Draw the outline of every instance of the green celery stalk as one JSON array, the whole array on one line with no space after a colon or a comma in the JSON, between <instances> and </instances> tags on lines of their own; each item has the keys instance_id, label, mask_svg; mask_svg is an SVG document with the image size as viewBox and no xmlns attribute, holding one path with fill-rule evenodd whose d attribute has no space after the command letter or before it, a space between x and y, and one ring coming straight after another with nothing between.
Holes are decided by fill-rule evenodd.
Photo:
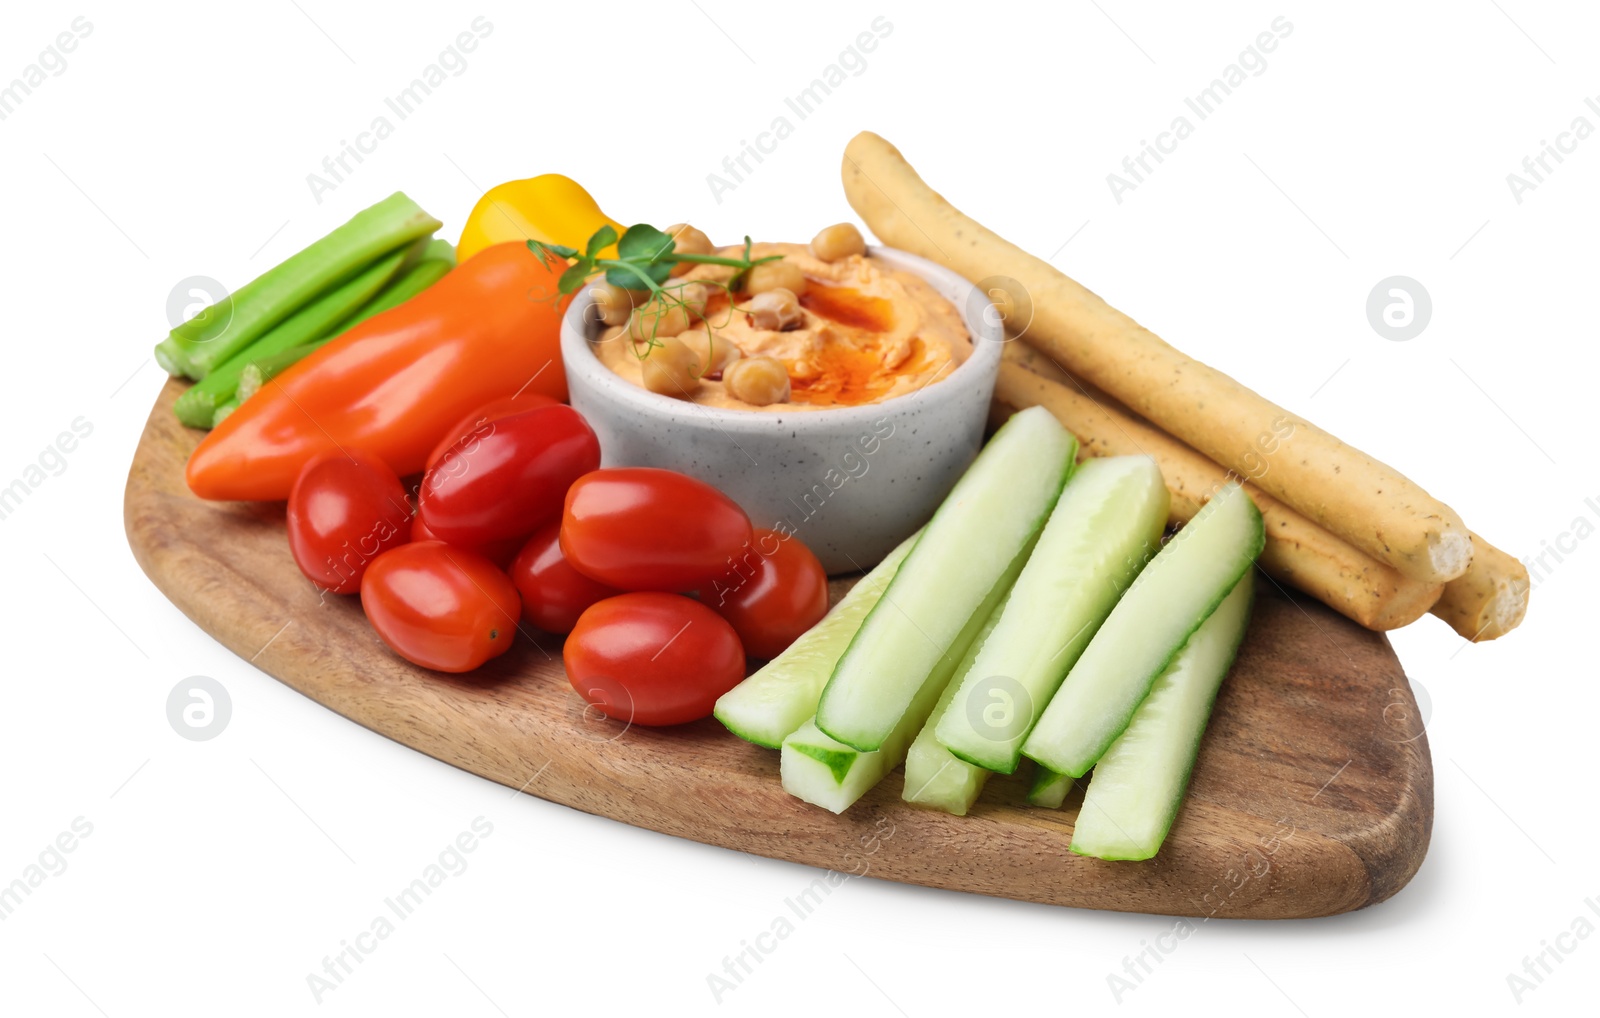
<instances>
[{"instance_id":1,"label":"green celery stalk","mask_svg":"<svg viewBox=\"0 0 1600 1018\"><path fill-rule=\"evenodd\" d=\"M328 342L368 319L402 304L435 283L455 266L454 247L445 240L432 240L422 254L421 260L402 272L364 306L319 339L251 359L241 369L234 398L218 406L212 421L213 428L240 403L254 395L266 382Z\"/></svg>"},{"instance_id":2,"label":"green celery stalk","mask_svg":"<svg viewBox=\"0 0 1600 1018\"><path fill-rule=\"evenodd\" d=\"M173 410L183 424L193 427L212 427L215 410L234 396L243 368L253 360L319 338L374 298L402 267L422 253L427 243L419 240L376 261L355 276L331 288L300 308L181 394L175 402Z\"/></svg>"},{"instance_id":3,"label":"green celery stalk","mask_svg":"<svg viewBox=\"0 0 1600 1018\"><path fill-rule=\"evenodd\" d=\"M339 332L345 331L364 320L404 303L428 288L456 266L455 246L442 239L431 239L416 262L408 269L404 270L381 292L340 327Z\"/></svg>"},{"instance_id":4,"label":"green celery stalk","mask_svg":"<svg viewBox=\"0 0 1600 1018\"><path fill-rule=\"evenodd\" d=\"M314 298L384 255L432 233L444 225L399 191L353 217L349 221L177 327L154 349L157 362L171 374L201 379Z\"/></svg>"}]
</instances>

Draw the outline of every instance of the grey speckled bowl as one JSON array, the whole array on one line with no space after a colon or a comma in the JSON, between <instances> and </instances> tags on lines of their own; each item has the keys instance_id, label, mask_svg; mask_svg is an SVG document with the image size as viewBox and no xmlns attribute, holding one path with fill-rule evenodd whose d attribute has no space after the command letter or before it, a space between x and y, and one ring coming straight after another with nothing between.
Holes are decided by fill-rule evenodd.
<instances>
[{"instance_id":1,"label":"grey speckled bowl","mask_svg":"<svg viewBox=\"0 0 1600 1018\"><path fill-rule=\"evenodd\" d=\"M961 312L974 343L974 354L949 375L912 394L858 407L779 413L704 407L647 391L616 376L596 358L589 341L599 333L586 292L577 294L564 320L561 340L572 405L586 417L599 437L605 466L646 466L676 469L714 485L741 504L757 527L788 528L817 554L830 575L869 568L930 516L979 450L1004 341L999 321L984 312L991 306L966 279L925 259L893 249L870 248L869 255L890 267L920 276Z\"/></svg>"}]
</instances>

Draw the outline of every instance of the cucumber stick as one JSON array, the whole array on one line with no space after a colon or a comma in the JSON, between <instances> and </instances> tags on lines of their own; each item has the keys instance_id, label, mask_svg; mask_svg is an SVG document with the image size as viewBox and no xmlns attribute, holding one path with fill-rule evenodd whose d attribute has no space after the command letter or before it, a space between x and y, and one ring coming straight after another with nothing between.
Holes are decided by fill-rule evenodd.
<instances>
[{"instance_id":1,"label":"cucumber stick","mask_svg":"<svg viewBox=\"0 0 1600 1018\"><path fill-rule=\"evenodd\" d=\"M1056 809L1060 807L1078 779L1076 779L1039 765L1035 769L1027 796L1029 804L1043 808Z\"/></svg>"},{"instance_id":2,"label":"cucumber stick","mask_svg":"<svg viewBox=\"0 0 1600 1018\"><path fill-rule=\"evenodd\" d=\"M1064 488L1002 615L936 723L935 736L954 755L992 772L1013 773L1019 763L1023 741L1120 597L1158 548L1168 515L1169 495L1158 466L1147 456L1126 456L1091 460L1081 465Z\"/></svg>"},{"instance_id":3,"label":"cucumber stick","mask_svg":"<svg viewBox=\"0 0 1600 1018\"><path fill-rule=\"evenodd\" d=\"M1034 539L1059 496L1074 463L1077 441L1041 406L1015 413L990 441L943 502L841 658L823 692L816 713L816 726L831 738L862 752L876 751L903 722L913 703L922 699L940 661L948 659L955 642L1021 550Z\"/></svg>"},{"instance_id":4,"label":"cucumber stick","mask_svg":"<svg viewBox=\"0 0 1600 1018\"><path fill-rule=\"evenodd\" d=\"M935 730L937 722L955 696L979 651L1003 616L1012 599L1009 593L997 610L992 613L971 643L924 725L907 751L903 797L905 801L938 809L963 817L976 800L992 772L955 756L936 739Z\"/></svg>"},{"instance_id":5,"label":"cucumber stick","mask_svg":"<svg viewBox=\"0 0 1600 1018\"><path fill-rule=\"evenodd\" d=\"M917 539L915 533L866 574L821 620L776 657L718 699L713 713L733 734L761 746L775 749L814 715L821 692L838 661Z\"/></svg>"},{"instance_id":6,"label":"cucumber stick","mask_svg":"<svg viewBox=\"0 0 1600 1018\"><path fill-rule=\"evenodd\" d=\"M1078 854L1116 860L1144 860L1156 855L1173 822L1186 789L1218 688L1229 670L1250 618L1254 575L1247 571L1232 591L1193 635L1155 684L1129 724L1097 763L1078 817L1070 850Z\"/></svg>"},{"instance_id":7,"label":"cucumber stick","mask_svg":"<svg viewBox=\"0 0 1600 1018\"><path fill-rule=\"evenodd\" d=\"M1264 535L1260 514L1247 494L1234 482L1224 487L1170 540L1138 576L1091 641L1023 744L1022 753L1049 768L1078 778L1087 772L1128 724L1138 706L1184 644L1249 569L1263 547Z\"/></svg>"},{"instance_id":8,"label":"cucumber stick","mask_svg":"<svg viewBox=\"0 0 1600 1018\"><path fill-rule=\"evenodd\" d=\"M928 680L877 750L864 752L829 737L818 727L813 717L783 741L779 770L784 790L807 802L840 814L904 760L913 737L924 727L942 693L952 684L962 663L970 660L969 649L996 614L1022 568L1031 547L1025 544L954 639L947 654L936 663Z\"/></svg>"}]
</instances>

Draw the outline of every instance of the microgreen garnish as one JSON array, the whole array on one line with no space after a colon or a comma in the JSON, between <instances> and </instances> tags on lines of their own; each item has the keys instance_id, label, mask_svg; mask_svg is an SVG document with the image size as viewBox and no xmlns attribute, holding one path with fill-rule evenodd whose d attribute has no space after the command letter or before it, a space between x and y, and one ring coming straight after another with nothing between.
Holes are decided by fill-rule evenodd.
<instances>
[{"instance_id":1,"label":"microgreen garnish","mask_svg":"<svg viewBox=\"0 0 1600 1018\"><path fill-rule=\"evenodd\" d=\"M671 235L648 224L637 224L628 228L619 239L611 226L603 226L590 237L583 252L568 246L529 240L528 245L547 267L551 264L550 257L572 261L560 278L559 289L564 294L575 293L596 272L603 272L607 283L626 289L646 289L658 294L675 265L682 262L728 266L739 270L729 284L733 289L754 265L781 259L781 254L752 259L750 237L744 237L744 253L742 258L680 252L675 250L675 240ZM617 258L600 258L600 251L614 243L617 248Z\"/></svg>"},{"instance_id":2,"label":"microgreen garnish","mask_svg":"<svg viewBox=\"0 0 1600 1018\"><path fill-rule=\"evenodd\" d=\"M528 246L548 268L555 257L571 263L561 274L558 285L561 294L574 294L594 276L602 272L607 283L628 290L650 290L657 311L645 317L650 335L636 340L634 353L642 359L661 343L657 336L661 321L673 307L682 306L686 315L692 311L682 297L684 288L693 282L727 291L730 297L739 289L750 269L762 263L781 260L782 254L752 258L752 242L748 234L744 239L742 258L675 251L675 237L646 223L629 227L619 239L613 227L603 226L591 236L582 252L570 246L528 240ZM706 279L666 285L676 264L683 262L727 266L737 270L727 283ZM715 325L696 312L706 327L713 350L715 342ZM600 258L600 251L614 243L618 253L616 258Z\"/></svg>"}]
</instances>

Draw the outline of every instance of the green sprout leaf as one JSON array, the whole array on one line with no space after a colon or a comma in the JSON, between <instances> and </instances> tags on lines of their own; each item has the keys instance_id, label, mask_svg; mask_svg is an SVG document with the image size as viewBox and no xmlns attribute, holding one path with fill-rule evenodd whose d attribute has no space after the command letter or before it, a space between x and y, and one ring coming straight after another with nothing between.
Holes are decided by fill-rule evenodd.
<instances>
[{"instance_id":1,"label":"green sprout leaf","mask_svg":"<svg viewBox=\"0 0 1600 1018\"><path fill-rule=\"evenodd\" d=\"M585 254L590 259L596 258L602 249L616 242L618 238L614 228L609 225L604 225L589 238Z\"/></svg>"},{"instance_id":2,"label":"green sprout leaf","mask_svg":"<svg viewBox=\"0 0 1600 1018\"><path fill-rule=\"evenodd\" d=\"M780 259L780 254L752 259L750 238L746 236L743 258L709 254L691 254L676 252L674 237L648 224L636 224L627 229L619 239L613 227L603 226L590 237L582 255L575 248L529 240L529 245L548 268L554 256L574 263L562 273L559 286L563 294L575 293L596 271L603 271L606 282L625 289L658 292L670 277L674 266L680 263L710 264L734 267L737 272L729 289L734 289L753 265ZM617 244L617 258L599 258L600 251L612 243Z\"/></svg>"},{"instance_id":3,"label":"green sprout leaf","mask_svg":"<svg viewBox=\"0 0 1600 1018\"><path fill-rule=\"evenodd\" d=\"M628 228L617 244L619 260L640 261L648 263L660 260L671 254L675 246L675 241L670 235L648 224L637 224Z\"/></svg>"},{"instance_id":4,"label":"green sprout leaf","mask_svg":"<svg viewBox=\"0 0 1600 1018\"><path fill-rule=\"evenodd\" d=\"M583 257L562 272L558 285L560 292L564 294L572 294L582 287L585 281L594 269L593 260Z\"/></svg>"},{"instance_id":5,"label":"green sprout leaf","mask_svg":"<svg viewBox=\"0 0 1600 1018\"><path fill-rule=\"evenodd\" d=\"M545 267L550 267L552 257L557 257L565 260L577 257L579 253L576 249L562 245L549 244L531 239L526 242L529 249L533 251Z\"/></svg>"},{"instance_id":6,"label":"green sprout leaf","mask_svg":"<svg viewBox=\"0 0 1600 1018\"><path fill-rule=\"evenodd\" d=\"M648 289L659 286L670 277L672 266L671 262L638 263L630 261L610 261L605 263L607 267L605 278L611 284L622 288L635 290ZM650 282L646 283L646 277Z\"/></svg>"}]
</instances>

